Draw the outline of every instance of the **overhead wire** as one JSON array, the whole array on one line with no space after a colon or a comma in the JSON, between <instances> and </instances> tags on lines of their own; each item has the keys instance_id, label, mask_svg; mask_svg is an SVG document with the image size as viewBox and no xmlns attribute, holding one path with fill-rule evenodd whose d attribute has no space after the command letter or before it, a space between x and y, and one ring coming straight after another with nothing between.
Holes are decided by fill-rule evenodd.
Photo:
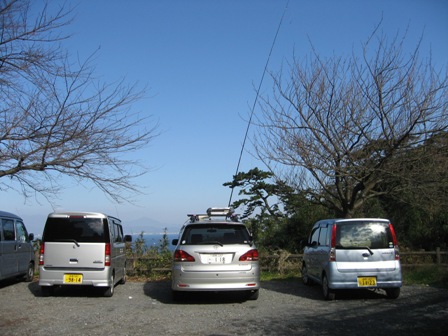
<instances>
[{"instance_id":1,"label":"overhead wire","mask_svg":"<svg viewBox=\"0 0 448 336\"><path fill-rule=\"evenodd\" d=\"M238 173L242 158L250 127L259 95L264 79L273 50L279 33L280 29L282 25L285 14L289 4L289 0L288 0L285 7L277 28L269 53L267 58L259 85L256 92L256 96L254 100L249 119L247 126L240 153L235 173L235 177ZM230 207L232 200L233 195L234 187L231 187L231 192L228 205Z\"/></svg>"}]
</instances>

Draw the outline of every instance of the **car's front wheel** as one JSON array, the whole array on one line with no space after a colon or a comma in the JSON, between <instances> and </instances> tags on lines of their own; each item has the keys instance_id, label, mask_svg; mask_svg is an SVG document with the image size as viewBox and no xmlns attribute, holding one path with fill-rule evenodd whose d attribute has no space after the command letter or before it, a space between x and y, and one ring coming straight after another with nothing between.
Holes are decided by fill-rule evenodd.
<instances>
[{"instance_id":1,"label":"car's front wheel","mask_svg":"<svg viewBox=\"0 0 448 336\"><path fill-rule=\"evenodd\" d=\"M302 282L306 285L312 285L312 280L309 278L308 273L307 267L305 263L302 265L301 274L302 278Z\"/></svg>"},{"instance_id":2,"label":"car's front wheel","mask_svg":"<svg viewBox=\"0 0 448 336\"><path fill-rule=\"evenodd\" d=\"M120 284L125 284L127 280L126 269L126 265L123 270L123 276L119 283Z\"/></svg>"}]
</instances>

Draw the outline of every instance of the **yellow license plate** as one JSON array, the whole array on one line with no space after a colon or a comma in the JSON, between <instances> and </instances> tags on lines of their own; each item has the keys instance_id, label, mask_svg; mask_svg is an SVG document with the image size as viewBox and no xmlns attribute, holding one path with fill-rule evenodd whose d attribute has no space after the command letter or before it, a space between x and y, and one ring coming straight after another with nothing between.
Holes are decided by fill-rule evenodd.
<instances>
[{"instance_id":1,"label":"yellow license plate","mask_svg":"<svg viewBox=\"0 0 448 336\"><path fill-rule=\"evenodd\" d=\"M75 284L81 284L82 282L82 278L83 278L82 274L64 274L64 278L63 281L64 283Z\"/></svg>"},{"instance_id":2,"label":"yellow license plate","mask_svg":"<svg viewBox=\"0 0 448 336\"><path fill-rule=\"evenodd\" d=\"M377 286L376 277L358 277L358 287L375 287Z\"/></svg>"}]
</instances>

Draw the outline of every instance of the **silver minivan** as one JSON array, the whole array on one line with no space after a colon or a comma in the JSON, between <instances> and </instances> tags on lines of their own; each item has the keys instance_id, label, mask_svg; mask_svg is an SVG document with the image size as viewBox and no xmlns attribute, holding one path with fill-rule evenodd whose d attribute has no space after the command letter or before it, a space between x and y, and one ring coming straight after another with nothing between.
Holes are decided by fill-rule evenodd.
<instances>
[{"instance_id":1,"label":"silver minivan","mask_svg":"<svg viewBox=\"0 0 448 336\"><path fill-rule=\"evenodd\" d=\"M314 224L304 249L302 267L302 279L305 284L317 283L322 285L324 299L334 300L338 289L357 289L364 288L383 289L389 298L398 298L402 284L402 277L398 244L394 229L390 221L386 219L364 218L354 219L333 219L321 220Z\"/></svg>"},{"instance_id":2,"label":"silver minivan","mask_svg":"<svg viewBox=\"0 0 448 336\"><path fill-rule=\"evenodd\" d=\"M180 229L179 239L174 239L172 243L176 246L173 256L172 273L172 292L174 301L178 299L186 292L206 291L210 292L237 291L244 293L246 299L257 300L259 295L260 281L259 255L251 235L245 225L237 220L232 208L225 207L223 208L209 208L206 214L189 214L189 221Z\"/></svg>"},{"instance_id":3,"label":"silver minivan","mask_svg":"<svg viewBox=\"0 0 448 336\"><path fill-rule=\"evenodd\" d=\"M23 221L19 216L5 211L0 211L0 280L15 277L23 277L27 281L32 281L34 274L34 264L35 266L34 249L32 243L34 236L33 234L28 234Z\"/></svg>"},{"instance_id":4,"label":"silver minivan","mask_svg":"<svg viewBox=\"0 0 448 336\"><path fill-rule=\"evenodd\" d=\"M100 213L82 212L66 212L62 213L53 213L49 214L44 228L40 250L39 267L40 272L39 285L44 296L53 294L55 286L78 285L86 285L104 288L104 296L111 297L114 292L114 286L118 283L124 284L126 280L126 243L131 241L131 235L124 236L121 221L117 218Z\"/></svg>"}]
</instances>

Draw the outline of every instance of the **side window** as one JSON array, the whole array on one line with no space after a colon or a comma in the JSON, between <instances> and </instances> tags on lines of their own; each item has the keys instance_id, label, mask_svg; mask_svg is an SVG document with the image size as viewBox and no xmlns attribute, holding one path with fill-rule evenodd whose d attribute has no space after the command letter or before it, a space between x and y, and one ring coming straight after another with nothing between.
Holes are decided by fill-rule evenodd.
<instances>
[{"instance_id":1,"label":"side window","mask_svg":"<svg viewBox=\"0 0 448 336\"><path fill-rule=\"evenodd\" d=\"M317 245L319 241L319 235L320 229L321 228L317 227L313 229L310 236L310 240L309 243Z\"/></svg>"},{"instance_id":2,"label":"side window","mask_svg":"<svg viewBox=\"0 0 448 336\"><path fill-rule=\"evenodd\" d=\"M115 241L118 242L123 242L123 235L122 226L118 224L114 224L114 231Z\"/></svg>"},{"instance_id":3,"label":"side window","mask_svg":"<svg viewBox=\"0 0 448 336\"><path fill-rule=\"evenodd\" d=\"M29 239L27 231L23 223L19 221L17 221L16 224L17 236L17 240L19 240L21 242L29 242Z\"/></svg>"},{"instance_id":4,"label":"side window","mask_svg":"<svg viewBox=\"0 0 448 336\"><path fill-rule=\"evenodd\" d=\"M328 227L321 227L319 237L319 241L318 239L319 246L327 246L329 245L328 236Z\"/></svg>"},{"instance_id":5,"label":"side window","mask_svg":"<svg viewBox=\"0 0 448 336\"><path fill-rule=\"evenodd\" d=\"M2 220L3 228L3 236L6 242L7 241L13 241L15 240L14 221L9 219L4 219Z\"/></svg>"}]
</instances>

